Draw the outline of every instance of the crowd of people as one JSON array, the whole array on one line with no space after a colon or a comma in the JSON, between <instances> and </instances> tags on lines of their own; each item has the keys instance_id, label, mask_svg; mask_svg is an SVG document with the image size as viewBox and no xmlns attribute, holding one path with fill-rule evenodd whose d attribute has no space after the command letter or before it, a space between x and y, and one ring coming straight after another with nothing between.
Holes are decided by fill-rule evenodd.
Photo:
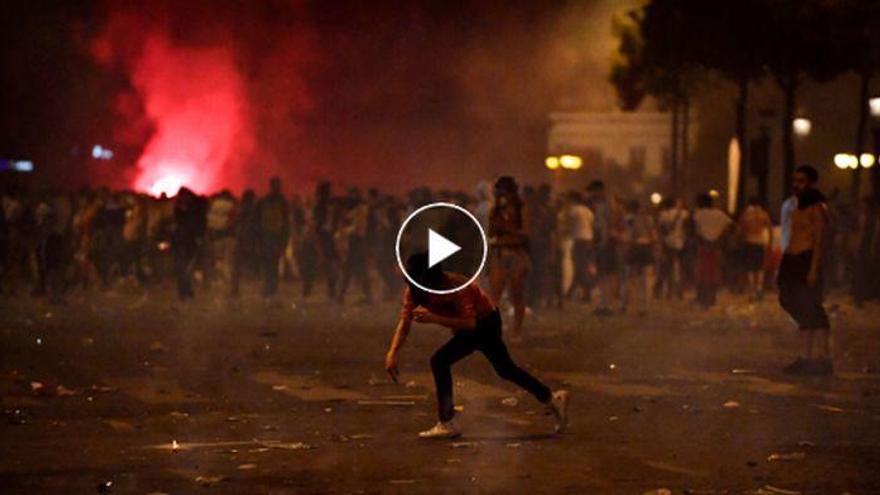
<instances>
[{"instance_id":1,"label":"crowd of people","mask_svg":"<svg viewBox=\"0 0 880 495\"><path fill-rule=\"evenodd\" d=\"M239 296L245 280L260 280L261 294L270 302L278 300L279 282L297 283L301 297L310 298L319 289L335 302L343 302L357 290L363 303L395 296L402 284L393 247L400 222L415 208L434 201L453 202L471 210L483 224L491 243L485 277L495 301L506 295L514 311L513 335L519 335L525 313L545 308L588 304L597 315L609 316L627 311L647 313L653 300L682 299L693 292L693 303L706 309L716 304L716 292L723 286L749 300L758 300L772 284L788 234L785 222L754 199L734 218L717 206L717 193L700 194L692 206L682 198L656 198L651 201L621 198L597 179L583 189L554 193L548 185L521 186L511 177L500 177L494 184L482 183L473 193L417 188L404 195L389 195L372 188L364 194L354 187L340 194L324 181L309 196L284 196L280 179L272 179L268 193L260 197L251 189L237 197L227 190L205 197L184 187L172 198L104 189L73 192L4 193L0 221L0 283L4 292L27 291L61 304L69 292L93 288L109 291L122 282L150 288L174 277L180 300L192 299L200 291L223 292L232 297ZM876 204L870 199L857 206L840 204L831 197L823 276L827 286L848 286L856 305L876 296L880 238Z\"/></svg>"}]
</instances>

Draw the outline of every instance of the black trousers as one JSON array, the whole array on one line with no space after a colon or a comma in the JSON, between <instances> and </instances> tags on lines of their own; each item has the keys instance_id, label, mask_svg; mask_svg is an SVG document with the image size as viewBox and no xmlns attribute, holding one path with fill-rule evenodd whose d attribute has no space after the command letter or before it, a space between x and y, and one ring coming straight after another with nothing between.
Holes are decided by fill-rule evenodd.
<instances>
[{"instance_id":1,"label":"black trousers","mask_svg":"<svg viewBox=\"0 0 880 495\"><path fill-rule=\"evenodd\" d=\"M812 259L812 250L796 254L784 254L779 269L778 280L780 305L792 318L801 330L822 329L829 329L830 325L828 317L823 306L823 289L821 280L814 286L810 286L807 281Z\"/></svg>"},{"instance_id":2,"label":"black trousers","mask_svg":"<svg viewBox=\"0 0 880 495\"><path fill-rule=\"evenodd\" d=\"M435 382L438 401L438 414L441 421L450 421L454 416L453 387L451 371L452 365L475 351L482 351L500 377L515 383L530 393L543 404L551 399L551 390L537 379L516 365L512 360L502 338L501 317L496 309L489 315L479 320L474 330L458 330L453 337L432 356L430 362Z\"/></svg>"}]
</instances>

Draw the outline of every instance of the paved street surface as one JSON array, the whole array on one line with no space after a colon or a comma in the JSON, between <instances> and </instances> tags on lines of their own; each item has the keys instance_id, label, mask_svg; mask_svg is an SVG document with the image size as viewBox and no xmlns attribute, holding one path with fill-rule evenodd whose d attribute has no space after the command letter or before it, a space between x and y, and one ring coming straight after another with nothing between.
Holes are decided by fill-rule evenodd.
<instances>
[{"instance_id":1,"label":"paved street surface","mask_svg":"<svg viewBox=\"0 0 880 495\"><path fill-rule=\"evenodd\" d=\"M347 307L285 295L285 305L269 308L258 297L229 301L202 294L194 304L178 306L169 289L157 289L147 297L134 289L72 298L66 307L49 307L26 296L0 298L0 392L4 417L0 429L0 493L62 494L115 493L123 494L472 493L671 493L880 493L880 306L857 311L841 298L831 298L838 372L834 378L792 378L778 371L791 359L798 339L771 297L753 308L727 295L716 310L702 313L681 302L656 304L650 315L596 319L581 305L528 318L529 339L511 350L515 359L554 386L572 390L571 429L561 437L552 435L552 422L534 400L494 376L487 362L477 354L456 367L456 398L465 435L457 441L421 441L414 435L436 420L428 356L449 335L440 327L415 326L402 357L401 384L390 383L381 365L398 309L394 303Z\"/></svg>"}]
</instances>

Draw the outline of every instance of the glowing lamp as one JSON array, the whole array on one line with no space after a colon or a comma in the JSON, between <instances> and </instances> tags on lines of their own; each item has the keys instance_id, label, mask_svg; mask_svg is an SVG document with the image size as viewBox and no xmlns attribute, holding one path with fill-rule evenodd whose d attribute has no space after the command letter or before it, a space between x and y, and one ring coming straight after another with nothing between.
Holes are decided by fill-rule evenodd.
<instances>
[{"instance_id":1,"label":"glowing lamp","mask_svg":"<svg viewBox=\"0 0 880 495\"><path fill-rule=\"evenodd\" d=\"M559 168L560 166L560 160L558 157L554 156L548 156L545 160L545 164L547 168L551 170L555 170Z\"/></svg>"},{"instance_id":2,"label":"glowing lamp","mask_svg":"<svg viewBox=\"0 0 880 495\"><path fill-rule=\"evenodd\" d=\"M656 206L660 204L661 203L663 199L662 195L658 192L655 192L650 195L650 200L652 204Z\"/></svg>"},{"instance_id":3,"label":"glowing lamp","mask_svg":"<svg viewBox=\"0 0 880 495\"><path fill-rule=\"evenodd\" d=\"M800 137L804 137L808 136L811 132L812 124L810 120L806 118L795 118L792 122L792 127L795 134Z\"/></svg>"},{"instance_id":4,"label":"glowing lamp","mask_svg":"<svg viewBox=\"0 0 880 495\"><path fill-rule=\"evenodd\" d=\"M880 96L874 96L869 99L869 104L870 114L874 117L880 118Z\"/></svg>"},{"instance_id":5,"label":"glowing lamp","mask_svg":"<svg viewBox=\"0 0 880 495\"><path fill-rule=\"evenodd\" d=\"M859 164L864 168L870 168L874 165L876 160L874 155L870 153L862 153L859 158Z\"/></svg>"},{"instance_id":6,"label":"glowing lamp","mask_svg":"<svg viewBox=\"0 0 880 495\"><path fill-rule=\"evenodd\" d=\"M576 170L582 167L582 161L581 157L574 155L563 155L558 159L562 167L569 170Z\"/></svg>"},{"instance_id":7,"label":"glowing lamp","mask_svg":"<svg viewBox=\"0 0 880 495\"><path fill-rule=\"evenodd\" d=\"M714 200L720 197L720 195L719 191L715 189L712 189L708 191L709 196Z\"/></svg>"},{"instance_id":8,"label":"glowing lamp","mask_svg":"<svg viewBox=\"0 0 880 495\"><path fill-rule=\"evenodd\" d=\"M842 170L849 169L858 169L860 162L867 163L870 159L870 165L865 166L867 168L873 165L873 160L864 156L868 154L863 154L861 158L849 153L840 153L835 155L834 160L835 166Z\"/></svg>"}]
</instances>

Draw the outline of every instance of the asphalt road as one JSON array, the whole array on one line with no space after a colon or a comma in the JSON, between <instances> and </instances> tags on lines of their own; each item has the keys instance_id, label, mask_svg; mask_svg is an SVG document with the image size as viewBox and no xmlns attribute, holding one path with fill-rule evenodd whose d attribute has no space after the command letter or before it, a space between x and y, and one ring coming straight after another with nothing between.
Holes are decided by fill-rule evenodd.
<instances>
[{"instance_id":1,"label":"asphalt road","mask_svg":"<svg viewBox=\"0 0 880 495\"><path fill-rule=\"evenodd\" d=\"M456 493L642 493L665 489L675 493L880 493L880 306L857 311L832 297L837 375L827 378L791 378L780 373L798 345L797 336L771 298L753 307L726 295L717 309L706 313L679 302L655 304L647 318L628 314L600 320L582 306L542 312L527 319L528 341L511 349L516 360L555 387L572 391L571 431L557 437L538 403L495 376L484 358L476 354L456 367L456 398L465 435L457 441L423 441L415 433L434 424L435 406L427 358L449 335L442 327L416 326L403 354L401 383L392 384L382 372L383 355L399 308L393 303L345 307L319 301L304 302L286 292L279 307L268 307L257 297L233 301L204 295L188 306L177 305L167 287L145 296L137 290L73 296L65 307L51 307L25 296L0 296L0 391L5 418L0 427L0 493L58 494L117 493L121 494Z\"/></svg>"}]
</instances>

